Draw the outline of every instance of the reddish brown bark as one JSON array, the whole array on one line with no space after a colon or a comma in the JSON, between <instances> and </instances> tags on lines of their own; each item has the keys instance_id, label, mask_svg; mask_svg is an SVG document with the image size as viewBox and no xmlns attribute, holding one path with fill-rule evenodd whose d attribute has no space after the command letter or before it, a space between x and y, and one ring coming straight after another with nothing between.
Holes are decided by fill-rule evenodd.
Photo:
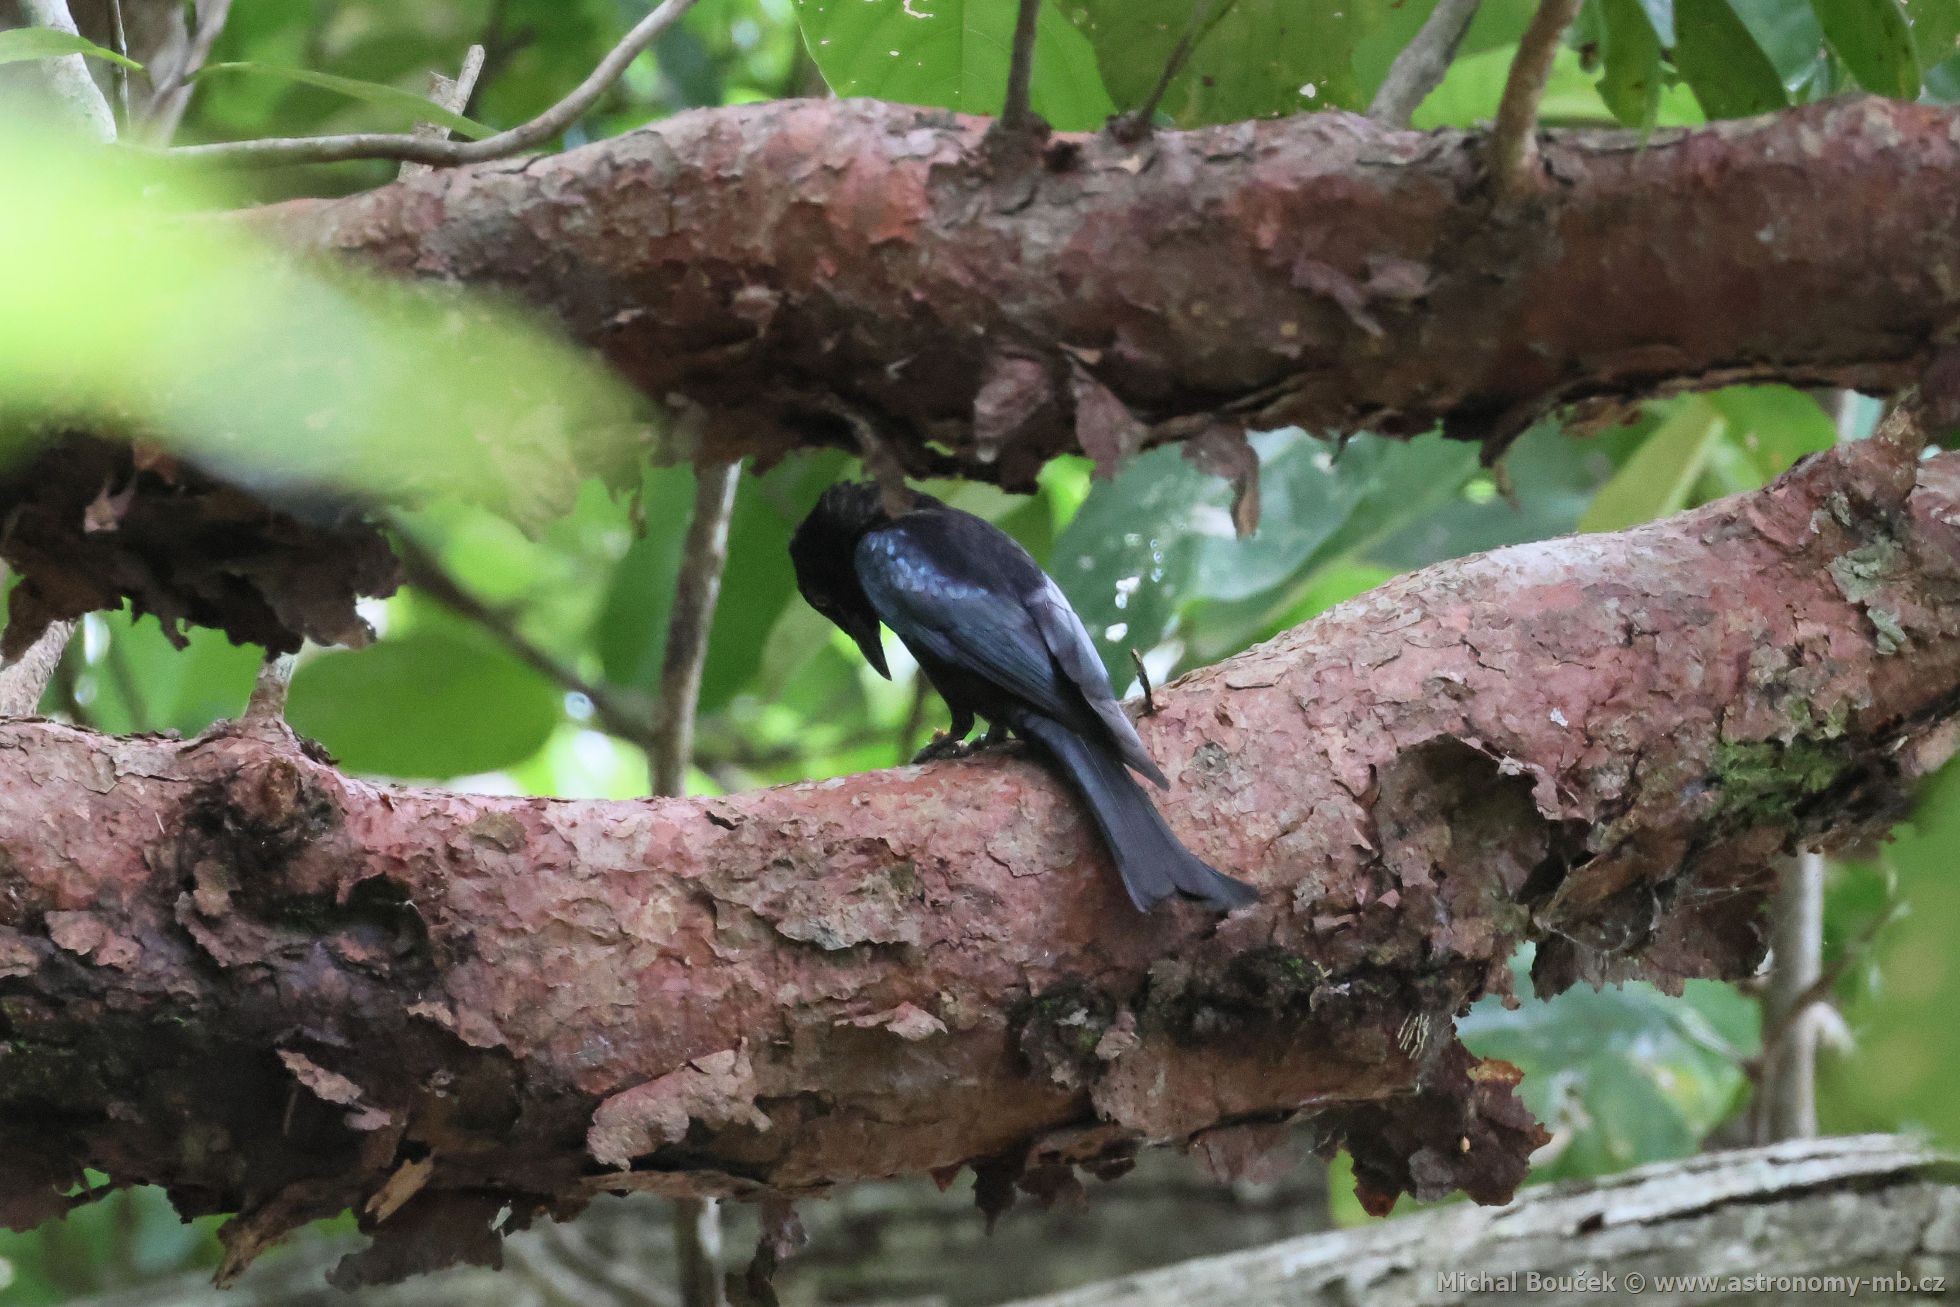
<instances>
[{"instance_id":1,"label":"reddish brown bark","mask_svg":"<svg viewBox=\"0 0 1960 1307\"><path fill-rule=\"evenodd\" d=\"M1196 1142L1218 1157L1256 1149L1263 1126L1301 1113L1354 1152L1365 1196L1379 1206L1403 1191L1506 1197L1540 1133L1511 1095L1509 1068L1475 1061L1450 1033L1453 1015L1502 978L1516 944L1538 939L1541 988L1599 976L1741 975L1757 963L1773 856L1796 841L1868 837L1895 812L1910 781L1951 751L1960 696L1960 454L1923 463L1880 443L1813 459L1775 487L1635 531L1536 544L1424 569L1164 691L1142 734L1175 783L1165 811L1196 852L1263 889L1262 904L1219 923L1190 905L1143 917L1129 909L1077 809L1040 766L1013 752L702 801L572 802L470 796L364 784L280 742L242 736L111 739L43 721L0 724L0 1211L16 1223L47 1215L82 1166L168 1186L184 1211L244 1210L230 1237L239 1257L299 1220L353 1205L384 1238L362 1274L495 1251L487 1224L498 1208L562 1210L609 1187L745 1195L974 1162L984 1199L1069 1184L1072 1161L1107 1170L1143 1141Z\"/></svg>"},{"instance_id":2,"label":"reddish brown bark","mask_svg":"<svg viewBox=\"0 0 1960 1307\"><path fill-rule=\"evenodd\" d=\"M296 202L262 211L255 221L293 243L354 255L400 274L506 288L552 311L649 394L694 400L720 416L717 454L777 452L788 442L852 443L844 409L869 419L915 470L954 463L965 474L1024 485L1046 456L1076 446L1108 462L1135 445L1251 426L1411 433L1435 424L1500 445L1551 404L1758 378L1890 390L1915 380L1960 319L1960 114L1877 99L1841 101L1685 133L1549 132L1539 160L1548 180L1525 204L1494 212L1478 134L1406 132L1334 112L1153 137L1134 147L1099 136L1057 137L1040 161L1015 166L979 149L987 121L874 102L781 102L689 114L563 155L433 174L346 199Z\"/></svg>"}]
</instances>

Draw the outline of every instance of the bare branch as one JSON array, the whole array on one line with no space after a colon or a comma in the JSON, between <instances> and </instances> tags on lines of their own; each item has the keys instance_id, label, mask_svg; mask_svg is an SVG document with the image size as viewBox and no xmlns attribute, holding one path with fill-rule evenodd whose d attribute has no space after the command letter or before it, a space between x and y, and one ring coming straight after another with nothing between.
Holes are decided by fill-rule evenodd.
<instances>
[{"instance_id":1,"label":"bare branch","mask_svg":"<svg viewBox=\"0 0 1960 1307\"><path fill-rule=\"evenodd\" d=\"M1368 107L1368 116L1388 126L1407 127L1416 109L1443 80L1459 46L1480 7L1481 0L1440 0L1416 34L1396 57Z\"/></svg>"},{"instance_id":2,"label":"bare branch","mask_svg":"<svg viewBox=\"0 0 1960 1307\"><path fill-rule=\"evenodd\" d=\"M387 159L443 166L480 162L520 153L553 139L583 115L646 49L691 10L697 0L666 0L631 30L576 89L539 116L519 126L472 143L435 140L412 134L365 133L322 137L269 139L180 147L167 151L168 157L239 166L262 166L324 163L360 159Z\"/></svg>"},{"instance_id":3,"label":"bare branch","mask_svg":"<svg viewBox=\"0 0 1960 1307\"><path fill-rule=\"evenodd\" d=\"M72 54L36 61L37 68L51 100L65 118L96 141L107 143L117 140L115 117L108 102L95 82L82 55ZM21 11L30 25L51 28L75 37L80 34L65 0L20 0Z\"/></svg>"},{"instance_id":4,"label":"bare branch","mask_svg":"<svg viewBox=\"0 0 1960 1307\"><path fill-rule=\"evenodd\" d=\"M182 59L159 80L150 97L141 138L152 147L166 145L174 135L188 106L194 85L190 79L206 62L228 18L233 0L198 0L196 7L196 26L188 41Z\"/></svg>"},{"instance_id":5,"label":"bare branch","mask_svg":"<svg viewBox=\"0 0 1960 1307\"><path fill-rule=\"evenodd\" d=\"M17 660L0 666L0 717L37 715L39 703L60 660L64 650L77 625L74 620L52 623Z\"/></svg>"},{"instance_id":6,"label":"bare branch","mask_svg":"<svg viewBox=\"0 0 1960 1307\"><path fill-rule=\"evenodd\" d=\"M1488 143L1488 167L1499 198L1512 199L1526 191L1537 167L1538 151L1535 133L1538 106L1546 86L1559 43L1578 10L1580 0L1542 0L1522 38L1511 68Z\"/></svg>"},{"instance_id":7,"label":"bare branch","mask_svg":"<svg viewBox=\"0 0 1960 1307\"><path fill-rule=\"evenodd\" d=\"M1127 141L1139 139L1148 131L1161 100L1189 57L1191 51L1212 20L1212 11L1219 0L1197 0L1185 28L1171 52L1156 82L1143 101L1110 121L1109 131L1117 140ZM1224 0L1220 14L1231 6L1234 0Z\"/></svg>"},{"instance_id":8,"label":"bare branch","mask_svg":"<svg viewBox=\"0 0 1960 1307\"><path fill-rule=\"evenodd\" d=\"M663 660L650 767L653 792L660 796L684 794L685 773L692 751L696 705L712 622L726 560L728 528L740 472L740 463L697 466L693 513L684 545Z\"/></svg>"},{"instance_id":9,"label":"bare branch","mask_svg":"<svg viewBox=\"0 0 1960 1307\"><path fill-rule=\"evenodd\" d=\"M452 113L463 114L485 64L486 52L482 44L469 47L457 77L452 79L440 73L432 73L429 79L431 100ZM451 131L444 125L424 122L413 128L416 136L438 141L447 140ZM404 178L416 176L432 171L432 165L410 161L401 166L398 176Z\"/></svg>"},{"instance_id":10,"label":"bare branch","mask_svg":"<svg viewBox=\"0 0 1960 1307\"><path fill-rule=\"evenodd\" d=\"M1004 133L1027 131L1033 117L1029 106L1033 54L1037 31L1037 20L1043 0L1019 0L1008 79L1003 108L997 123L998 130Z\"/></svg>"}]
</instances>

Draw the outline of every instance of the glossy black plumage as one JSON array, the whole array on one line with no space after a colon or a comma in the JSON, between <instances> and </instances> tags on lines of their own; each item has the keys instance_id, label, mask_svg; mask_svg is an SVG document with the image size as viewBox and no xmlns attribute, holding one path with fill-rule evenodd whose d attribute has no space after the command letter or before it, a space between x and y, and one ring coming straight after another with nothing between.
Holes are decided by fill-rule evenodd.
<instances>
[{"instance_id":1,"label":"glossy black plumage","mask_svg":"<svg viewBox=\"0 0 1960 1307\"><path fill-rule=\"evenodd\" d=\"M1222 911L1252 902L1257 894L1248 886L1216 871L1181 846L1128 768L1167 786L1115 696L1088 634L1055 583L1013 539L986 521L922 494L909 494L909 507L893 516L873 483L841 483L828 489L789 545L799 589L810 604L850 635L877 671L889 677L880 642L879 624L888 625L911 652L952 711L955 740L970 733L976 715L1037 745L1063 768L1089 807L1133 902L1144 911L1174 892L1202 899Z\"/></svg>"}]
</instances>

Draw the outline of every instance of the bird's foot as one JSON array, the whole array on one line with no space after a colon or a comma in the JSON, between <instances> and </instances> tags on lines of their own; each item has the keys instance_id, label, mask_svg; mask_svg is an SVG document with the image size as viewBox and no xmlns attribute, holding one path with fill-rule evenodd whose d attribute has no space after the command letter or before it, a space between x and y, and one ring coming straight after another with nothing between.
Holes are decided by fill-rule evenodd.
<instances>
[{"instance_id":1,"label":"bird's foot","mask_svg":"<svg viewBox=\"0 0 1960 1307\"><path fill-rule=\"evenodd\" d=\"M917 752L911 761L915 765L934 761L963 758L969 755L976 746L963 738L944 732L935 733L934 739Z\"/></svg>"}]
</instances>

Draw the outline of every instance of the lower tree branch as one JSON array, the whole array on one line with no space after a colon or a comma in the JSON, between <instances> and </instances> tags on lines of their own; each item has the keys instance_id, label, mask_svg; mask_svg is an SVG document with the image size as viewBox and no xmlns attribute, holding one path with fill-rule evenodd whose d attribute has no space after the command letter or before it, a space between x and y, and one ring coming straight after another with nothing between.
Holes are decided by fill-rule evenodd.
<instances>
[{"instance_id":1,"label":"lower tree branch","mask_svg":"<svg viewBox=\"0 0 1960 1307\"><path fill-rule=\"evenodd\" d=\"M239 1211L226 1233L233 1268L298 1222L352 1207L377 1243L338 1274L344 1284L497 1253L497 1233L612 1191L751 1197L971 1162L984 1206L1067 1188L1076 1165L1111 1173L1145 1142L1254 1156L1289 1117L1351 1151L1364 1201L1382 1210L1400 1193L1507 1198L1543 1135L1512 1095L1513 1070L1471 1058L1450 1032L1454 1013L1505 978L1517 944L1538 941L1534 982L1748 975L1765 950L1761 911L1780 854L1882 831L1960 732L1960 454L1919 461L1910 446L1873 440L1814 458L1768 489L1625 533L1567 538L1439 565L1399 579L1253 651L1165 686L1139 731L1174 782L1163 811L1193 851L1261 888L1262 902L1221 922L1191 906L1134 915L1068 792L1020 750L714 799L569 803L385 787L347 778L292 747L239 735L113 739L50 722L0 722L0 1218L22 1225L62 1210L84 1165L124 1182L165 1183L184 1212Z\"/></svg>"},{"instance_id":2,"label":"lower tree branch","mask_svg":"<svg viewBox=\"0 0 1960 1307\"><path fill-rule=\"evenodd\" d=\"M1854 1301L1935 1302L1951 1290L1960 1262L1949 1233L1960 1209L1951 1163L1917 1142L1885 1136L1854 1136L1711 1154L1649 1165L1595 1182L1533 1188L1501 1212L1457 1205L1380 1225L1295 1239L1015 1304L1019 1307L1177 1307L1198 1302L1288 1303L1289 1307L1345 1307L1356 1302L1451 1305L1495 1301L1651 1301L1679 1307L1714 1302Z\"/></svg>"}]
</instances>

